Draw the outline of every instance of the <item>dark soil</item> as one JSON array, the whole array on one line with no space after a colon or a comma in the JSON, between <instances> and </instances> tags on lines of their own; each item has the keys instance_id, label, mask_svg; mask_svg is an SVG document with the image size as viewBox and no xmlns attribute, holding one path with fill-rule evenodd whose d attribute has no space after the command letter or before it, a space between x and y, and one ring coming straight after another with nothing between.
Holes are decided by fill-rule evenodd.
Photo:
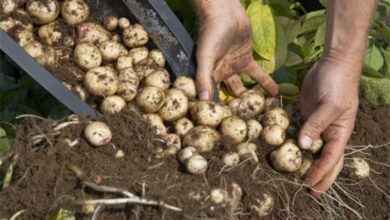
<instances>
[{"instance_id":1,"label":"dark soil","mask_svg":"<svg viewBox=\"0 0 390 220\"><path fill-rule=\"evenodd\" d=\"M300 184L300 180L291 175L280 174L272 170L267 161L267 155L272 148L260 142L258 144L260 163L256 164L249 161L236 168L230 169L224 168L220 157L231 148L227 143L220 143L212 153L204 155L209 160L209 167L205 175L192 175L185 173L175 158L154 159L153 150L164 145L137 113L125 113L102 118L114 131L113 143L116 149L110 145L97 148L90 146L82 136L82 131L86 121L79 125L72 125L62 130L59 136L49 136L48 140L33 146L31 138L37 134L52 134L54 121L26 119L19 128L13 152L19 155L12 183L9 187L0 192L0 217L8 217L20 210L27 209L18 219L43 219L48 211L62 206L76 211L78 219L91 219L91 214L81 214L80 207L68 205L71 201L104 198L113 198L119 195L95 192L84 187L83 181L96 181L99 177L103 180L99 184L123 188L145 198L164 201L169 204L182 208L183 212L179 213L156 207L135 205L127 205L105 206L98 219L184 219L203 218L226 219L256 219L251 212L251 206L257 198L261 198L266 191L276 198L276 204L273 212L265 219L359 219L352 211L327 197L322 197L316 202ZM377 187L379 187L389 195L390 186L388 167L390 146L385 147L371 148L358 156L368 158L372 169L370 179L358 182L346 178L347 174L344 170L336 182L363 204L364 208L357 205L337 187L328 195L337 196L365 219L389 219L390 202ZM350 145L380 145L390 142L390 107L382 107L374 108L362 102L357 118L355 131L350 141ZM244 192L241 203L233 212L225 205L215 207L211 205L207 197L211 188L218 187L231 191L232 183L238 183ZM74 165L83 171L82 181L66 167ZM65 143L65 139L73 140L80 137L80 144L72 148ZM115 153L119 148L125 152L124 158L116 159ZM377 162L385 163L388 165L381 165Z\"/></svg>"}]
</instances>

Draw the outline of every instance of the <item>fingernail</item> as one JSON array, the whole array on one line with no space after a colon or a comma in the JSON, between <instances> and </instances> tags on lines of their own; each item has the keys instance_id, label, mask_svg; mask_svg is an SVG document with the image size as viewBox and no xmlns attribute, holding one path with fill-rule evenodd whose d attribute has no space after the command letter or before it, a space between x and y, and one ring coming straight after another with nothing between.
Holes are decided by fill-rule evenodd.
<instances>
[{"instance_id":1,"label":"fingernail","mask_svg":"<svg viewBox=\"0 0 390 220\"><path fill-rule=\"evenodd\" d=\"M202 100L209 100L210 97L209 92L205 91L199 94L199 99Z\"/></svg>"},{"instance_id":2,"label":"fingernail","mask_svg":"<svg viewBox=\"0 0 390 220\"><path fill-rule=\"evenodd\" d=\"M306 136L305 136L301 139L300 144L302 149L309 149L311 146L313 142L313 141L310 137Z\"/></svg>"}]
</instances>

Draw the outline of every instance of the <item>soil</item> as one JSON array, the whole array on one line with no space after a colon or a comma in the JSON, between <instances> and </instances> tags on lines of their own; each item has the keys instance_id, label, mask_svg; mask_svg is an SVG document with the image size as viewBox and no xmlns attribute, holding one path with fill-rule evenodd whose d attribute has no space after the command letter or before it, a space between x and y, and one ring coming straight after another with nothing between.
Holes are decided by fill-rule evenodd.
<instances>
[{"instance_id":1,"label":"soil","mask_svg":"<svg viewBox=\"0 0 390 220\"><path fill-rule=\"evenodd\" d=\"M157 160L153 155L154 149L166 146L137 112L128 112L101 118L115 131L111 145L94 148L83 138L82 131L87 123L84 119L80 125L71 125L63 129L58 136L51 136L55 122L51 120L25 119L19 127L13 150L18 157L11 185L0 192L0 217L8 218L17 211L27 209L18 219L43 219L48 211L61 207L73 210L77 213L77 219L90 219L92 214L82 214L80 207L70 204L76 200L111 198L120 198L117 194L96 192L84 186L85 181L122 188L144 198L160 201L182 208L184 212L177 212L153 206L127 205L104 206L99 215L99 219L194 219L198 218L223 219L257 219L250 207L267 192L275 198L275 206L272 213L264 219L359 219L355 212L364 219L390 219L390 201L388 196L390 187L388 167L390 163L390 107L373 107L362 101L360 106L355 129L350 141L346 154L362 145L372 147L353 155L366 158L371 167L370 178L359 182L348 178L348 170L343 170L332 190L328 191L327 196L323 196L316 200L308 194L298 178L291 174L279 174L268 165L267 157L272 148L261 142L257 142L258 148L259 164L247 160L235 168L224 168L220 157L232 148L228 143L220 142L212 152L204 155L209 161L209 167L204 175L188 175L174 157L167 157ZM232 211L227 204L211 205L208 195L212 188L220 187L231 193L233 183L239 184L243 192L241 203ZM47 134L47 139L39 144L32 144L32 135ZM77 166L84 173L80 179L74 173L68 169L69 165ZM65 139L73 140L80 137L80 143L74 147L70 147L66 144ZM124 150L124 158L114 158L118 149ZM339 199L334 202L329 196ZM352 200L362 202L361 206ZM343 201L344 206L336 201ZM2 167L5 170L9 163Z\"/></svg>"}]
</instances>

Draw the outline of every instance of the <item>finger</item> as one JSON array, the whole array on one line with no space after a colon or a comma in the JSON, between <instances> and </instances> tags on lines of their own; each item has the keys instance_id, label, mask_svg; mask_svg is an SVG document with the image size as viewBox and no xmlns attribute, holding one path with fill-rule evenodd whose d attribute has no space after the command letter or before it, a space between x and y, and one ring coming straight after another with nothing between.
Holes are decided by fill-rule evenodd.
<instances>
[{"instance_id":1,"label":"finger","mask_svg":"<svg viewBox=\"0 0 390 220\"><path fill-rule=\"evenodd\" d=\"M246 89L242 82L240 77L238 75L234 75L224 81L229 90L233 95L233 96L237 97L246 90Z\"/></svg>"},{"instance_id":2,"label":"finger","mask_svg":"<svg viewBox=\"0 0 390 220\"><path fill-rule=\"evenodd\" d=\"M249 63L249 64L242 70L248 74L257 82L267 91L269 95L274 96L278 95L278 86L270 76L262 70L260 66L258 65L254 59L252 59Z\"/></svg>"},{"instance_id":3,"label":"finger","mask_svg":"<svg viewBox=\"0 0 390 220\"><path fill-rule=\"evenodd\" d=\"M337 164L324 178L324 179L314 186L311 192L311 194L315 197L319 197L321 194L329 189L335 181L338 175L341 171L343 167L343 157L341 157L341 158Z\"/></svg>"},{"instance_id":4,"label":"finger","mask_svg":"<svg viewBox=\"0 0 390 220\"><path fill-rule=\"evenodd\" d=\"M298 136L298 144L302 149L306 149L310 148L314 140L319 139L323 131L333 122L338 118L341 113L335 113L334 109L332 105L324 104L318 106L318 107L308 118L301 129Z\"/></svg>"}]
</instances>

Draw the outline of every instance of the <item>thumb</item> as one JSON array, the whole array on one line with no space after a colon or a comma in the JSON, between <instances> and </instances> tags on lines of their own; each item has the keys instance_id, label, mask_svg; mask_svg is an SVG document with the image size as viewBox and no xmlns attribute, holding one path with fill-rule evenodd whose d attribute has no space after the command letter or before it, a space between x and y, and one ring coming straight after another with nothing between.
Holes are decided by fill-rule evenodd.
<instances>
[{"instance_id":1,"label":"thumb","mask_svg":"<svg viewBox=\"0 0 390 220\"><path fill-rule=\"evenodd\" d=\"M320 104L318 108L308 117L300 131L298 138L298 142L299 146L303 149L307 149L311 147L313 141L319 139L321 135L329 125L333 123L338 117L341 113L336 112L332 105L326 104Z\"/></svg>"}]
</instances>

